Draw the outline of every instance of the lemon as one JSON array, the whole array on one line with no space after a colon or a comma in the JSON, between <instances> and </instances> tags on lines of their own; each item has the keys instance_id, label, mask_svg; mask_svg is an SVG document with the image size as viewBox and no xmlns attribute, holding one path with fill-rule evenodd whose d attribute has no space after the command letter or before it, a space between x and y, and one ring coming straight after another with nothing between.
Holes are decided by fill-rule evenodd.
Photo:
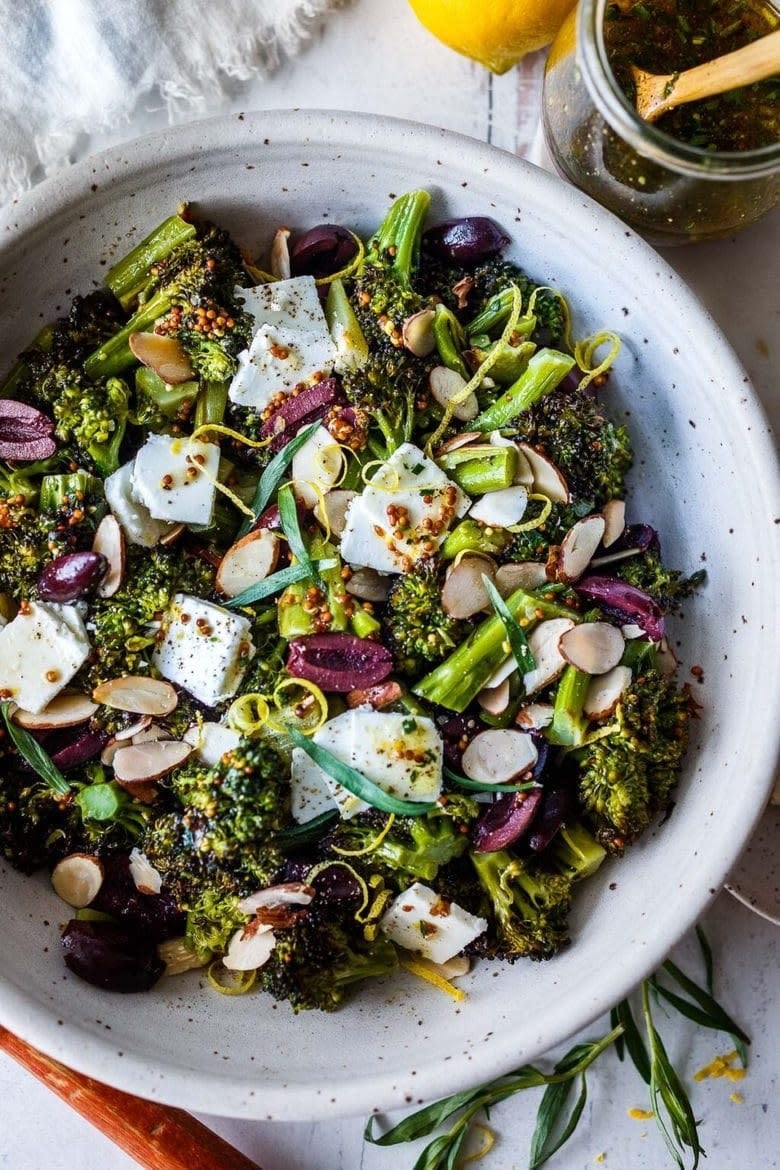
<instances>
[{"instance_id":1,"label":"lemon","mask_svg":"<svg viewBox=\"0 0 780 1170\"><path fill-rule=\"evenodd\" d=\"M525 55L550 43L577 0L484 0L478 5L472 0L410 0L410 4L422 24L439 39L452 48L497 73L505 73Z\"/></svg>"}]
</instances>

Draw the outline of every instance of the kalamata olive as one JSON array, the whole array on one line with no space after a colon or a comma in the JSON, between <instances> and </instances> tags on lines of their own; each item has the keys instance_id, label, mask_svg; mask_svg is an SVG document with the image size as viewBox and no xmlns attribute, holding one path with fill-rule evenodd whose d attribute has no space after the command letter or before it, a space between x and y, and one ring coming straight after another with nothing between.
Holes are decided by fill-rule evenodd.
<instances>
[{"instance_id":1,"label":"kalamata olive","mask_svg":"<svg viewBox=\"0 0 780 1170\"><path fill-rule=\"evenodd\" d=\"M119 923L72 919L66 926L61 939L65 955L65 963L72 972L87 982L104 990L129 993L149 990L163 974L166 965L159 957L154 942L144 937L132 928Z\"/></svg>"},{"instance_id":2,"label":"kalamata olive","mask_svg":"<svg viewBox=\"0 0 780 1170\"><path fill-rule=\"evenodd\" d=\"M11 399L0 399L0 459L24 462L49 458L56 450L56 443L53 437L54 423L44 414L28 404Z\"/></svg>"},{"instance_id":3,"label":"kalamata olive","mask_svg":"<svg viewBox=\"0 0 780 1170\"><path fill-rule=\"evenodd\" d=\"M360 901L363 896L359 882L346 865L336 862L319 871L310 882L316 891L317 903L332 903ZM298 856L287 860L283 877L289 881L306 881L311 870L321 862L321 858Z\"/></svg>"},{"instance_id":4,"label":"kalamata olive","mask_svg":"<svg viewBox=\"0 0 780 1170\"><path fill-rule=\"evenodd\" d=\"M572 813L574 806L574 797L571 789L566 787L559 787L545 791L542 803L541 809L535 819L532 833L528 842L529 848L535 852L540 852L547 848L561 827Z\"/></svg>"},{"instance_id":5,"label":"kalamata olive","mask_svg":"<svg viewBox=\"0 0 780 1170\"><path fill-rule=\"evenodd\" d=\"M105 557L91 550L64 554L56 558L44 567L38 578L38 593L41 600L61 603L76 600L89 594L96 588L107 571L108 565Z\"/></svg>"},{"instance_id":6,"label":"kalamata olive","mask_svg":"<svg viewBox=\"0 0 780 1170\"><path fill-rule=\"evenodd\" d=\"M442 259L474 263L492 256L496 254L509 243L509 237L490 217L474 216L448 220L429 229L424 236L424 245L427 250Z\"/></svg>"},{"instance_id":7,"label":"kalamata olive","mask_svg":"<svg viewBox=\"0 0 780 1170\"><path fill-rule=\"evenodd\" d=\"M105 732L82 726L69 729L70 737L68 741L63 743L55 752L50 753L53 763L62 770L68 770L98 756L105 746L109 737ZM67 736L64 731L61 736Z\"/></svg>"},{"instance_id":8,"label":"kalamata olive","mask_svg":"<svg viewBox=\"0 0 780 1170\"><path fill-rule=\"evenodd\" d=\"M160 894L149 894L141 892L135 884L130 871L129 858L123 854L101 858L104 866L104 881L92 907L114 916L156 943L184 934L185 916L178 908L175 901L164 885Z\"/></svg>"},{"instance_id":9,"label":"kalamata olive","mask_svg":"<svg viewBox=\"0 0 780 1170\"><path fill-rule=\"evenodd\" d=\"M454 771L461 772L463 752L471 739L480 732L486 729L486 724L474 716L461 714L451 717L438 729L443 741L443 754L446 765Z\"/></svg>"},{"instance_id":10,"label":"kalamata olive","mask_svg":"<svg viewBox=\"0 0 780 1170\"><path fill-rule=\"evenodd\" d=\"M352 233L338 225L324 224L311 229L299 236L292 247L290 254L292 276L309 275L320 278L334 274L342 270L357 253L358 245Z\"/></svg>"},{"instance_id":11,"label":"kalamata olive","mask_svg":"<svg viewBox=\"0 0 780 1170\"><path fill-rule=\"evenodd\" d=\"M475 852L494 852L505 848L517 842L530 828L541 805L543 794L542 789L534 789L527 792L509 793L502 795L481 814L472 832L472 839Z\"/></svg>"},{"instance_id":12,"label":"kalamata olive","mask_svg":"<svg viewBox=\"0 0 780 1170\"><path fill-rule=\"evenodd\" d=\"M323 417L337 400L343 401L338 382L333 378L328 378L294 396L287 397L264 423L261 432L262 438L273 437L269 447L270 452L275 453L281 450L298 432L301 428Z\"/></svg>"},{"instance_id":13,"label":"kalamata olive","mask_svg":"<svg viewBox=\"0 0 780 1170\"><path fill-rule=\"evenodd\" d=\"M626 527L624 531L609 547L609 552L612 553L629 549L639 549L643 551L652 551L660 553L660 543L658 532L652 526L642 523L637 523Z\"/></svg>"},{"instance_id":14,"label":"kalamata olive","mask_svg":"<svg viewBox=\"0 0 780 1170\"><path fill-rule=\"evenodd\" d=\"M574 587L578 593L587 599L596 603L603 612L626 624L637 624L652 641L660 641L664 634L665 626L663 612L655 600L643 591L616 578L603 576L590 575L577 582Z\"/></svg>"},{"instance_id":15,"label":"kalamata olive","mask_svg":"<svg viewBox=\"0 0 780 1170\"><path fill-rule=\"evenodd\" d=\"M290 642L287 664L288 672L295 677L307 679L328 692L344 693L380 682L390 674L393 668L393 658L391 652L379 643L344 633L326 633L302 637Z\"/></svg>"}]
</instances>

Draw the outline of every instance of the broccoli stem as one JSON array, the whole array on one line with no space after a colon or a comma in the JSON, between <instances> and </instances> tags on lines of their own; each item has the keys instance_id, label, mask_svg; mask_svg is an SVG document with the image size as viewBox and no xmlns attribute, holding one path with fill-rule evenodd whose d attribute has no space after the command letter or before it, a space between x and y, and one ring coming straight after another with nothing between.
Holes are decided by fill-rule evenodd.
<instances>
[{"instance_id":1,"label":"broccoli stem","mask_svg":"<svg viewBox=\"0 0 780 1170\"><path fill-rule=\"evenodd\" d=\"M433 332L437 350L442 363L449 368L457 372L468 382L471 376L461 355L466 345L466 340L464 332L454 313L443 304L438 304L436 308L433 326Z\"/></svg>"},{"instance_id":2,"label":"broccoli stem","mask_svg":"<svg viewBox=\"0 0 780 1170\"><path fill-rule=\"evenodd\" d=\"M513 285L492 297L485 307L466 327L466 332L470 338L475 339L482 334L489 334L505 324L511 314L513 306ZM523 337L530 337L537 325L537 317L533 314L527 314L518 321L515 332Z\"/></svg>"},{"instance_id":3,"label":"broccoli stem","mask_svg":"<svg viewBox=\"0 0 780 1170\"><path fill-rule=\"evenodd\" d=\"M488 527L474 520L465 519L449 533L440 549L440 555L443 560L452 560L463 552L479 552L491 555L501 554L512 542L512 534L504 529Z\"/></svg>"},{"instance_id":4,"label":"broccoli stem","mask_svg":"<svg viewBox=\"0 0 780 1170\"><path fill-rule=\"evenodd\" d=\"M221 381L203 380L195 405L194 422L195 428L208 425L219 425L223 423L228 401L229 382Z\"/></svg>"},{"instance_id":5,"label":"broccoli stem","mask_svg":"<svg viewBox=\"0 0 780 1170\"><path fill-rule=\"evenodd\" d=\"M41 512L57 512L67 500L70 503L82 498L86 499L99 498L103 493L102 481L83 470L79 470L73 473L45 475L41 482L39 504Z\"/></svg>"},{"instance_id":6,"label":"broccoli stem","mask_svg":"<svg viewBox=\"0 0 780 1170\"><path fill-rule=\"evenodd\" d=\"M472 347L466 354L477 368L498 350L498 356L494 358L490 370L490 377L501 385L511 385L525 372L530 358L536 351L535 342L524 341L513 344L500 340L492 341L488 338L472 340Z\"/></svg>"},{"instance_id":7,"label":"broccoli stem","mask_svg":"<svg viewBox=\"0 0 780 1170\"><path fill-rule=\"evenodd\" d=\"M196 236L196 229L178 214L166 219L132 250L109 270L105 283L126 310L148 282L152 266L186 241Z\"/></svg>"},{"instance_id":8,"label":"broccoli stem","mask_svg":"<svg viewBox=\"0 0 780 1170\"><path fill-rule=\"evenodd\" d=\"M569 664L564 671L555 694L553 719L546 733L547 739L553 744L569 747L581 745L589 721L583 714L583 707L591 679L590 675Z\"/></svg>"},{"instance_id":9,"label":"broccoli stem","mask_svg":"<svg viewBox=\"0 0 780 1170\"><path fill-rule=\"evenodd\" d=\"M138 402L144 407L147 401L152 403L164 417L175 419L185 402L195 399L198 393L198 384L193 381L172 385L166 383L148 367L139 366L135 373L135 385ZM137 421L142 424L144 420L143 410L139 410L136 416Z\"/></svg>"},{"instance_id":10,"label":"broccoli stem","mask_svg":"<svg viewBox=\"0 0 780 1170\"><path fill-rule=\"evenodd\" d=\"M591 876L596 872L606 857L606 851L582 824L576 821L561 827L550 846L549 855L554 865L561 873L575 881L582 880Z\"/></svg>"},{"instance_id":11,"label":"broccoli stem","mask_svg":"<svg viewBox=\"0 0 780 1170\"><path fill-rule=\"evenodd\" d=\"M538 351L530 360L523 374L471 424L475 430L489 431L506 426L515 418L548 393L554 390L575 365L574 357L555 350L545 348Z\"/></svg>"},{"instance_id":12,"label":"broccoli stem","mask_svg":"<svg viewBox=\"0 0 780 1170\"><path fill-rule=\"evenodd\" d=\"M495 615L481 623L461 646L434 670L424 677L413 689L418 696L457 712L462 712L483 688L492 674L510 656L506 646L506 632L501 618ZM571 610L519 589L505 601L509 611L528 634L540 621L554 618L578 618Z\"/></svg>"},{"instance_id":13,"label":"broccoli stem","mask_svg":"<svg viewBox=\"0 0 780 1170\"><path fill-rule=\"evenodd\" d=\"M354 611L350 619L350 626L353 633L360 638L367 638L379 632L381 628L381 623L372 615L368 613L355 598L355 606Z\"/></svg>"},{"instance_id":14,"label":"broccoli stem","mask_svg":"<svg viewBox=\"0 0 780 1170\"><path fill-rule=\"evenodd\" d=\"M517 469L517 450L513 447L496 447L489 444L481 444L462 448L447 453L437 461L439 466L447 472L449 477L470 495L479 495L509 487L513 482Z\"/></svg>"},{"instance_id":15,"label":"broccoli stem","mask_svg":"<svg viewBox=\"0 0 780 1170\"><path fill-rule=\"evenodd\" d=\"M321 570L320 576L327 589L327 607L332 616L327 632L344 632L349 628L350 622L341 599L345 596L341 562L336 548L318 535L309 544L309 553L313 561L335 559L337 563L333 568ZM278 609L279 633L287 640L321 631L315 627L313 612L303 606L313 582L308 578L289 586L281 596Z\"/></svg>"},{"instance_id":16,"label":"broccoli stem","mask_svg":"<svg viewBox=\"0 0 780 1170\"><path fill-rule=\"evenodd\" d=\"M392 257L391 268L400 282L408 286L412 270L418 262L423 224L430 204L430 194L424 190L414 190L399 197L391 206L385 218L370 241L365 263L369 265L379 262L385 263L388 252Z\"/></svg>"},{"instance_id":17,"label":"broccoli stem","mask_svg":"<svg viewBox=\"0 0 780 1170\"><path fill-rule=\"evenodd\" d=\"M158 318L165 315L171 309L171 302L167 294L159 292L141 307L137 311L124 326L101 346L85 359L84 368L87 376L93 380L120 374L137 362L129 347L129 337L136 332L143 332L149 330Z\"/></svg>"}]
</instances>

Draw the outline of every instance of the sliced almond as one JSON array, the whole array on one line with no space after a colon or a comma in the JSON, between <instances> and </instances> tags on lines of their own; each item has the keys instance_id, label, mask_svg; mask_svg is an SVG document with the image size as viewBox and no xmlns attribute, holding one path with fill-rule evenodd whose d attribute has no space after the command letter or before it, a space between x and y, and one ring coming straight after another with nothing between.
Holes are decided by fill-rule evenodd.
<instances>
[{"instance_id":1,"label":"sliced almond","mask_svg":"<svg viewBox=\"0 0 780 1170\"><path fill-rule=\"evenodd\" d=\"M266 963L272 954L276 941L275 936L271 928L253 921L245 927L235 932L230 941L227 952L222 961L226 969L237 971L249 971L258 969Z\"/></svg>"},{"instance_id":2,"label":"sliced almond","mask_svg":"<svg viewBox=\"0 0 780 1170\"><path fill-rule=\"evenodd\" d=\"M622 695L630 684L632 676L631 671L627 666L617 665L605 674L591 680L583 706L583 711L588 718L594 721L604 720L613 714Z\"/></svg>"},{"instance_id":3,"label":"sliced almond","mask_svg":"<svg viewBox=\"0 0 780 1170\"><path fill-rule=\"evenodd\" d=\"M524 690L529 696L553 682L562 672L567 664L559 649L559 639L576 624L570 619L556 618L542 622L534 628L528 636L528 644L536 664L535 668L523 676Z\"/></svg>"},{"instance_id":4,"label":"sliced almond","mask_svg":"<svg viewBox=\"0 0 780 1170\"><path fill-rule=\"evenodd\" d=\"M61 899L72 907L80 909L89 905L97 895L102 885L104 877L103 865L97 857L84 853L73 853L58 862L51 874L51 882L54 890Z\"/></svg>"},{"instance_id":5,"label":"sliced almond","mask_svg":"<svg viewBox=\"0 0 780 1170\"><path fill-rule=\"evenodd\" d=\"M103 556L107 562L107 570L97 589L97 595L102 598L109 598L118 591L124 578L125 562L125 539L119 524L113 514L109 513L100 521L93 539L93 551Z\"/></svg>"},{"instance_id":6,"label":"sliced almond","mask_svg":"<svg viewBox=\"0 0 780 1170\"><path fill-rule=\"evenodd\" d=\"M462 766L464 775L472 780L490 783L509 783L525 773L536 764L538 753L532 738L524 732L508 729L491 729L480 733L472 739L463 753Z\"/></svg>"},{"instance_id":7,"label":"sliced almond","mask_svg":"<svg viewBox=\"0 0 780 1170\"><path fill-rule=\"evenodd\" d=\"M610 547L623 533L625 529L625 501L617 499L612 499L605 504L602 510L605 526L602 543L605 548Z\"/></svg>"},{"instance_id":8,"label":"sliced almond","mask_svg":"<svg viewBox=\"0 0 780 1170\"><path fill-rule=\"evenodd\" d=\"M642 627L634 623L629 623L621 626L621 632L626 640L633 640L645 636L645 632Z\"/></svg>"},{"instance_id":9,"label":"sliced almond","mask_svg":"<svg viewBox=\"0 0 780 1170\"><path fill-rule=\"evenodd\" d=\"M279 558L280 542L275 532L262 528L249 533L230 547L220 561L215 580L216 588L224 595L230 598L235 597L251 586L263 580L274 571Z\"/></svg>"},{"instance_id":10,"label":"sliced almond","mask_svg":"<svg viewBox=\"0 0 780 1170\"><path fill-rule=\"evenodd\" d=\"M345 530L347 514L351 501L357 497L357 492L345 489L333 489L324 496L322 500L318 500L314 510L315 516L320 523L329 528L332 534L340 537Z\"/></svg>"},{"instance_id":11,"label":"sliced almond","mask_svg":"<svg viewBox=\"0 0 780 1170\"><path fill-rule=\"evenodd\" d=\"M115 753L113 765L116 780L125 783L147 783L161 778L183 763L192 754L192 748L189 744L175 740L155 740L147 743L122 747Z\"/></svg>"},{"instance_id":12,"label":"sliced almond","mask_svg":"<svg viewBox=\"0 0 780 1170\"><path fill-rule=\"evenodd\" d=\"M43 711L35 714L18 707L13 714L13 722L28 730L50 730L75 726L83 723L90 719L97 709L97 703L92 701L88 695L77 693L61 693L53 699Z\"/></svg>"},{"instance_id":13,"label":"sliced almond","mask_svg":"<svg viewBox=\"0 0 780 1170\"><path fill-rule=\"evenodd\" d=\"M151 332L137 332L131 334L128 339L129 348L138 361L158 375L166 384L177 385L193 379L194 371L184 347L178 339Z\"/></svg>"},{"instance_id":14,"label":"sliced almond","mask_svg":"<svg viewBox=\"0 0 780 1170\"><path fill-rule=\"evenodd\" d=\"M100 762L105 767L112 767L114 758L118 750L124 745L114 736L108 740L100 754Z\"/></svg>"},{"instance_id":15,"label":"sliced almond","mask_svg":"<svg viewBox=\"0 0 780 1170\"><path fill-rule=\"evenodd\" d=\"M519 522L526 510L528 494L523 486L515 485L499 490L486 493L470 507L469 516L488 526L499 528L507 528Z\"/></svg>"},{"instance_id":16,"label":"sliced almond","mask_svg":"<svg viewBox=\"0 0 780 1170\"><path fill-rule=\"evenodd\" d=\"M239 912L254 916L262 908L289 905L306 905L310 904L316 892L314 888L302 882L286 882L262 889L242 899L238 904Z\"/></svg>"},{"instance_id":17,"label":"sliced almond","mask_svg":"<svg viewBox=\"0 0 780 1170\"><path fill-rule=\"evenodd\" d=\"M485 558L476 556L464 556L449 569L441 593L442 607L449 616L458 619L466 619L480 612L490 606L490 601L483 579L484 575L493 583L495 576L495 568L491 562Z\"/></svg>"},{"instance_id":18,"label":"sliced almond","mask_svg":"<svg viewBox=\"0 0 780 1170\"><path fill-rule=\"evenodd\" d=\"M348 707L355 708L368 704L376 710L380 710L402 698L403 690L399 683L389 680L368 687L355 689L347 693L346 698Z\"/></svg>"},{"instance_id":19,"label":"sliced almond","mask_svg":"<svg viewBox=\"0 0 780 1170\"><path fill-rule=\"evenodd\" d=\"M658 648L657 657L657 664L662 674L669 677L675 673L679 665L678 660L673 650L669 644L666 638L663 638Z\"/></svg>"},{"instance_id":20,"label":"sliced almond","mask_svg":"<svg viewBox=\"0 0 780 1170\"><path fill-rule=\"evenodd\" d=\"M503 597L508 597L518 589L529 591L539 588L548 582L545 564L538 562L516 562L500 566L496 574L496 586Z\"/></svg>"},{"instance_id":21,"label":"sliced almond","mask_svg":"<svg viewBox=\"0 0 780 1170\"><path fill-rule=\"evenodd\" d=\"M442 444L435 453L435 458L438 459L444 455L478 440L484 441L484 434L481 432L464 432L451 437Z\"/></svg>"},{"instance_id":22,"label":"sliced almond","mask_svg":"<svg viewBox=\"0 0 780 1170\"><path fill-rule=\"evenodd\" d=\"M165 964L165 976L175 976L205 966L206 960L193 951L184 937L165 940L157 945L157 951L160 958Z\"/></svg>"},{"instance_id":23,"label":"sliced almond","mask_svg":"<svg viewBox=\"0 0 780 1170\"><path fill-rule=\"evenodd\" d=\"M494 689L503 683L504 680L510 678L518 669L514 656L511 653L504 662L497 668L486 682L483 689L490 690Z\"/></svg>"},{"instance_id":24,"label":"sliced almond","mask_svg":"<svg viewBox=\"0 0 780 1170\"><path fill-rule=\"evenodd\" d=\"M273 239L270 252L270 271L278 280L288 280L291 276L291 266L289 248L289 240L291 233L287 227L280 227L276 232Z\"/></svg>"},{"instance_id":25,"label":"sliced almond","mask_svg":"<svg viewBox=\"0 0 780 1170\"><path fill-rule=\"evenodd\" d=\"M563 634L559 642L560 652L569 664L581 671L593 675L603 675L619 664L624 651L625 640L619 628L605 622L593 622L578 625Z\"/></svg>"},{"instance_id":26,"label":"sliced almond","mask_svg":"<svg viewBox=\"0 0 780 1170\"><path fill-rule=\"evenodd\" d=\"M115 733L114 738L120 743L127 740L132 740L151 726L152 722L151 716L146 715L123 728Z\"/></svg>"},{"instance_id":27,"label":"sliced almond","mask_svg":"<svg viewBox=\"0 0 780 1170\"><path fill-rule=\"evenodd\" d=\"M482 710L491 715L496 716L502 715L509 705L510 695L510 683L508 678L495 687L483 689L477 696L477 701Z\"/></svg>"},{"instance_id":28,"label":"sliced almond","mask_svg":"<svg viewBox=\"0 0 780 1170\"><path fill-rule=\"evenodd\" d=\"M180 523L175 525L160 538L159 543L164 546L169 546L177 542L187 529L187 524Z\"/></svg>"},{"instance_id":29,"label":"sliced almond","mask_svg":"<svg viewBox=\"0 0 780 1170\"><path fill-rule=\"evenodd\" d=\"M471 968L471 961L467 956L457 955L443 963L436 963L418 954L415 958L415 965L424 969L434 975L449 981L463 977L468 974Z\"/></svg>"},{"instance_id":30,"label":"sliced almond","mask_svg":"<svg viewBox=\"0 0 780 1170\"><path fill-rule=\"evenodd\" d=\"M160 893L162 888L162 876L154 867L143 852L134 847L129 856L129 871L135 885L139 892L150 895L156 895Z\"/></svg>"},{"instance_id":31,"label":"sliced almond","mask_svg":"<svg viewBox=\"0 0 780 1170\"><path fill-rule=\"evenodd\" d=\"M518 710L515 721L520 726L526 730L540 730L550 725L554 716L554 708L551 703L535 702L523 706Z\"/></svg>"},{"instance_id":32,"label":"sliced almond","mask_svg":"<svg viewBox=\"0 0 780 1170\"><path fill-rule=\"evenodd\" d=\"M494 446L515 448L517 455L517 469L513 480L514 484L521 485L529 489L533 487L534 480L533 471L526 455L517 442L503 436L498 429L489 434L489 442Z\"/></svg>"},{"instance_id":33,"label":"sliced almond","mask_svg":"<svg viewBox=\"0 0 780 1170\"><path fill-rule=\"evenodd\" d=\"M192 746L195 754L200 761L210 767L216 765L225 753L234 749L239 745L240 735L225 724L205 721L199 724L194 724L187 729L183 737L184 741Z\"/></svg>"},{"instance_id":34,"label":"sliced almond","mask_svg":"<svg viewBox=\"0 0 780 1170\"><path fill-rule=\"evenodd\" d=\"M601 542L604 531L604 518L598 514L592 514L576 522L564 537L552 560L555 579L569 584L579 579L587 569L593 557L594 552ZM551 561L548 559L548 577L550 573Z\"/></svg>"},{"instance_id":35,"label":"sliced almond","mask_svg":"<svg viewBox=\"0 0 780 1170\"><path fill-rule=\"evenodd\" d=\"M360 568L354 571L345 585L346 591L359 599L374 602L382 602L387 600L392 584L392 579L382 575L372 568Z\"/></svg>"},{"instance_id":36,"label":"sliced almond","mask_svg":"<svg viewBox=\"0 0 780 1170\"><path fill-rule=\"evenodd\" d=\"M403 322L402 329L403 345L414 355L421 358L426 357L432 353L436 344L433 329L433 324L435 317L435 310L426 308L410 316Z\"/></svg>"},{"instance_id":37,"label":"sliced almond","mask_svg":"<svg viewBox=\"0 0 780 1170\"><path fill-rule=\"evenodd\" d=\"M460 395L467 384L466 380L456 371L444 366L435 366L429 376L429 385L432 396L440 406L446 409L452 399ZM459 421L470 421L477 417L479 410L476 394L472 393L463 401L453 408L452 416Z\"/></svg>"},{"instance_id":38,"label":"sliced almond","mask_svg":"<svg viewBox=\"0 0 780 1170\"><path fill-rule=\"evenodd\" d=\"M177 706L178 696L174 687L166 681L143 676L130 675L111 680L98 686L93 692L93 698L96 703L107 705L113 709L154 716L163 716L171 713Z\"/></svg>"},{"instance_id":39,"label":"sliced almond","mask_svg":"<svg viewBox=\"0 0 780 1170\"><path fill-rule=\"evenodd\" d=\"M524 443L519 443L518 448L528 461L533 475L533 483L534 491L544 495L554 503L568 503L570 498L568 485L563 475L553 462L531 445Z\"/></svg>"}]
</instances>

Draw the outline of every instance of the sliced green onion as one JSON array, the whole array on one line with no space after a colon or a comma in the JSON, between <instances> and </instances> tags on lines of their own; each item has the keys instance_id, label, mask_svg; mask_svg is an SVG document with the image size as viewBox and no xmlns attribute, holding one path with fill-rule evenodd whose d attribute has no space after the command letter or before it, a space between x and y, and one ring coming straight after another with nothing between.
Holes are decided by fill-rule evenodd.
<instances>
[{"instance_id":1,"label":"sliced green onion","mask_svg":"<svg viewBox=\"0 0 780 1170\"><path fill-rule=\"evenodd\" d=\"M528 791L540 787L534 780L517 784L501 783L492 784L487 782L473 780L460 775L445 766L443 770L445 777L452 783L462 788L474 791L499 793Z\"/></svg>"},{"instance_id":2,"label":"sliced green onion","mask_svg":"<svg viewBox=\"0 0 780 1170\"><path fill-rule=\"evenodd\" d=\"M297 562L306 569L306 577L311 579L315 585L323 594L327 592L327 587L321 579L302 537L298 518L297 507L292 487L289 483L280 488L277 497L277 502L282 530L288 542L290 551L295 557Z\"/></svg>"},{"instance_id":3,"label":"sliced green onion","mask_svg":"<svg viewBox=\"0 0 780 1170\"><path fill-rule=\"evenodd\" d=\"M68 795L71 790L67 780L35 738L25 729L13 722L10 714L11 702L6 700L0 703L0 711L10 738L19 753L33 770L46 782L53 791L62 796Z\"/></svg>"},{"instance_id":4,"label":"sliced green onion","mask_svg":"<svg viewBox=\"0 0 780 1170\"><path fill-rule=\"evenodd\" d=\"M271 500L288 467L295 455L321 425L319 421L311 424L285 445L283 449L274 456L265 469L261 477L251 504L251 509L256 519L260 516ZM249 530L250 524L248 520L242 527L240 535L244 534Z\"/></svg>"},{"instance_id":5,"label":"sliced green onion","mask_svg":"<svg viewBox=\"0 0 780 1170\"><path fill-rule=\"evenodd\" d=\"M275 835L274 841L282 847L303 845L318 841L325 831L339 819L337 811L333 810L325 812L305 823L281 831Z\"/></svg>"},{"instance_id":6,"label":"sliced green onion","mask_svg":"<svg viewBox=\"0 0 780 1170\"><path fill-rule=\"evenodd\" d=\"M309 576L308 565L297 563L270 575L265 579L250 586L234 597L224 602L225 608L238 608L249 605L278 593L292 584L305 579ZM311 562L317 572L322 572L336 567L339 563L336 559L324 559Z\"/></svg>"},{"instance_id":7,"label":"sliced green onion","mask_svg":"<svg viewBox=\"0 0 780 1170\"><path fill-rule=\"evenodd\" d=\"M493 608L503 625L516 662L520 670L524 674L536 668L536 663L529 646L525 632L513 616L497 589L487 576L483 574L482 579Z\"/></svg>"},{"instance_id":8,"label":"sliced green onion","mask_svg":"<svg viewBox=\"0 0 780 1170\"><path fill-rule=\"evenodd\" d=\"M327 749L308 738L289 726L288 733L294 744L301 749L328 775L353 795L374 807L386 812L409 816L422 816L432 811L437 806L430 802L413 802L401 800L391 795L361 773L341 761Z\"/></svg>"}]
</instances>

